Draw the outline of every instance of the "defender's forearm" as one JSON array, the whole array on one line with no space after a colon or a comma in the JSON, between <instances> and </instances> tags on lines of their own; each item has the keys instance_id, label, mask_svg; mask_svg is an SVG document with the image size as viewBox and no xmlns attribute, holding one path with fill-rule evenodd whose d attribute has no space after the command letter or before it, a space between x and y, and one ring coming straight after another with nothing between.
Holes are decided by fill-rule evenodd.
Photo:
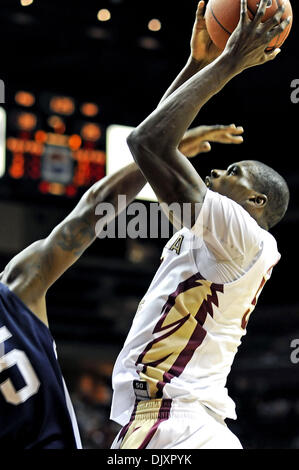
<instances>
[{"instance_id":1,"label":"defender's forearm","mask_svg":"<svg viewBox=\"0 0 299 470\"><path fill-rule=\"evenodd\" d=\"M115 205L119 195L126 195L128 203L133 201L146 183L145 179L136 163L133 162L111 175L96 183L90 188L90 192L94 201L95 206L101 202L109 202Z\"/></svg>"},{"instance_id":2,"label":"defender's forearm","mask_svg":"<svg viewBox=\"0 0 299 470\"><path fill-rule=\"evenodd\" d=\"M136 196L147 182L134 161L133 163L111 175L104 178L96 183L88 190L87 190L71 213L54 229L48 238L53 240L66 252L71 252L77 257L81 255L85 250L96 238L96 225L100 218L96 210L101 203L106 204L111 204L111 208L114 215L120 213ZM118 195L126 195L126 204L120 207L118 203Z\"/></svg>"},{"instance_id":3,"label":"defender's forearm","mask_svg":"<svg viewBox=\"0 0 299 470\"><path fill-rule=\"evenodd\" d=\"M85 194L79 204L87 204L89 215L89 220L92 225L96 223L99 217L95 214L97 206L102 203L108 203L112 205L117 216L119 211L125 209L125 207L119 207L118 203L119 199L118 196L122 195L126 196L126 201L127 205L133 201L146 183L146 180L135 162L132 163L123 168L111 175L104 178L93 185Z\"/></svg>"}]
</instances>

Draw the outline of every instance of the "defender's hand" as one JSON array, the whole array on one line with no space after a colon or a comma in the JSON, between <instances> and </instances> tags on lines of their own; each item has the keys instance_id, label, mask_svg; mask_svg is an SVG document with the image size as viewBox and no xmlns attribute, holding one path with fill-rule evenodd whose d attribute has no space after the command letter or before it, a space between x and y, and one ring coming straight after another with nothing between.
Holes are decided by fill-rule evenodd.
<instances>
[{"instance_id":1,"label":"defender's hand","mask_svg":"<svg viewBox=\"0 0 299 470\"><path fill-rule=\"evenodd\" d=\"M197 8L195 22L193 28L191 42L191 54L192 58L199 62L210 63L219 56L221 52L214 44L210 38L209 34L206 28L206 24L204 16L205 1L200 1Z\"/></svg>"},{"instance_id":2,"label":"defender's hand","mask_svg":"<svg viewBox=\"0 0 299 470\"><path fill-rule=\"evenodd\" d=\"M223 125L205 126L200 126L187 131L179 146L179 149L186 157L191 158L196 156L201 153L211 151L211 146L209 142L215 142L227 144L239 144L243 142L243 138L241 135L245 130L241 127L237 127L233 124L228 126Z\"/></svg>"},{"instance_id":3,"label":"defender's hand","mask_svg":"<svg viewBox=\"0 0 299 470\"><path fill-rule=\"evenodd\" d=\"M241 0L240 20L237 27L231 35L223 52L224 55L229 56L232 66L238 73L250 67L262 64L274 59L280 51L277 47L274 51L266 52L265 50L274 37L282 33L292 19L289 17L280 23L282 15L285 9L283 2L274 15L262 24L262 18L264 17L268 1L266 0L261 0L257 11L253 20L249 19L247 7L247 0Z\"/></svg>"}]
</instances>

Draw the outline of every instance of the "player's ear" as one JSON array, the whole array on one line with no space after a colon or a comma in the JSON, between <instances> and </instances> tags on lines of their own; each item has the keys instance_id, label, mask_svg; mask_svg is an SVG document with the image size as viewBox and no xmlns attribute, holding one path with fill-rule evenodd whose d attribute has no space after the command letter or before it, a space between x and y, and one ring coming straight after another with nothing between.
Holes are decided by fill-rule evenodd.
<instances>
[{"instance_id":1,"label":"player's ear","mask_svg":"<svg viewBox=\"0 0 299 470\"><path fill-rule=\"evenodd\" d=\"M264 194L257 193L249 197L249 204L257 208L261 208L266 206L268 202L268 199L266 195Z\"/></svg>"}]
</instances>

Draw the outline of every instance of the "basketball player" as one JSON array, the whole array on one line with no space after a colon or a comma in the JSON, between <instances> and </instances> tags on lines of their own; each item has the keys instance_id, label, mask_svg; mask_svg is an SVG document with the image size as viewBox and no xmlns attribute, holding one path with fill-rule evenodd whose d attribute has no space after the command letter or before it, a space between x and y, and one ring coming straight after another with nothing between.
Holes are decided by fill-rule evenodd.
<instances>
[{"instance_id":1,"label":"basketball player","mask_svg":"<svg viewBox=\"0 0 299 470\"><path fill-rule=\"evenodd\" d=\"M203 105L224 87L227 82L247 68L264 63L275 58L279 51L265 52L267 44L289 24L289 19L280 22L284 7L279 8L273 18L261 24L268 0L262 0L252 22L248 17L246 0L241 0L240 21L221 55L191 78L170 96L142 123L129 136L128 143L135 160L154 190L159 200L169 206L174 203L182 209L185 202L192 206L192 220L167 243L163 251L161 264L148 290L140 304L124 346L116 362L113 374L114 391L111 418L123 426L111 447L115 449L182 449L199 448L203 449L242 448L240 441L226 426L225 418L236 419L235 405L227 393L226 381L242 337L246 332L248 319L256 304L260 292L280 257L275 239L268 231L284 216L289 200L289 192L285 180L267 165L256 161L242 161L232 164L225 170L212 170L205 182L178 150L180 139ZM179 211L174 209L174 217L185 223Z\"/></svg>"},{"instance_id":2,"label":"basketball player","mask_svg":"<svg viewBox=\"0 0 299 470\"><path fill-rule=\"evenodd\" d=\"M0 448L27 449L67 449L82 448L75 416L57 359L54 341L49 330L46 307L46 294L50 286L75 262L95 239L95 225L99 218L94 212L100 202L110 202L115 207L115 211L125 209L118 206L118 194L126 194L128 203L134 199L147 181L134 162L125 168L93 185L85 194L68 217L53 230L47 238L34 243L12 259L0 275ZM181 143L183 151L189 155L209 151L210 145L207 140L221 142L240 143L240 135L234 135L236 129L226 126L202 126L189 131Z\"/></svg>"},{"instance_id":3,"label":"basketball player","mask_svg":"<svg viewBox=\"0 0 299 470\"><path fill-rule=\"evenodd\" d=\"M0 275L0 448L27 449L72 449L82 447L74 413L56 356L55 345L48 326L46 303L46 294L51 285L75 262L96 238L95 227L100 218L94 214L96 207L102 202L114 204L115 211L125 209L118 206L118 194L126 195L127 204L134 199L147 181L134 162L125 168L93 185L85 194L71 214L54 229L47 238L37 241L13 258ZM242 129L235 126L201 126L187 132L179 146L184 154L190 156L209 151L211 141L237 144L242 142ZM195 42L202 33L200 29L192 35ZM203 46L194 44L193 49L194 53ZM174 84L173 91L179 85ZM197 65L193 70L199 70ZM195 25L200 26L199 20Z\"/></svg>"}]
</instances>

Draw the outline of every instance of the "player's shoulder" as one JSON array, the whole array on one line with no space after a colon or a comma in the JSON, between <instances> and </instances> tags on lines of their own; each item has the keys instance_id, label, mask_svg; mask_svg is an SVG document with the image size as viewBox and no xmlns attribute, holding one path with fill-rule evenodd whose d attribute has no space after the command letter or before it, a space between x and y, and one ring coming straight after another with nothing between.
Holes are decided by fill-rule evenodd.
<instances>
[{"instance_id":1,"label":"player's shoulder","mask_svg":"<svg viewBox=\"0 0 299 470\"><path fill-rule=\"evenodd\" d=\"M218 244L220 243L230 247L243 256L249 256L250 252L254 256L263 246L267 246L270 251L277 251L277 246L275 238L270 233L263 229L246 209L240 204L228 197L208 189L206 194L204 203L194 226L192 229L194 234L209 241L216 240Z\"/></svg>"},{"instance_id":2,"label":"player's shoulder","mask_svg":"<svg viewBox=\"0 0 299 470\"><path fill-rule=\"evenodd\" d=\"M224 195L218 193L208 189L205 200L206 205L203 206L203 210L209 211L213 209L213 207L218 210L223 212L224 217L228 220L237 219L240 223L240 228L244 227L247 231L251 230L257 235L262 237L267 233L257 222L243 206L232 199Z\"/></svg>"},{"instance_id":3,"label":"player's shoulder","mask_svg":"<svg viewBox=\"0 0 299 470\"><path fill-rule=\"evenodd\" d=\"M223 232L223 235L236 232L245 233L248 235L252 234L254 238L259 238L259 235L262 235L261 228L253 217L239 203L228 197L208 189L202 206L195 223L194 228L195 229L202 227L209 227L209 231Z\"/></svg>"}]
</instances>

